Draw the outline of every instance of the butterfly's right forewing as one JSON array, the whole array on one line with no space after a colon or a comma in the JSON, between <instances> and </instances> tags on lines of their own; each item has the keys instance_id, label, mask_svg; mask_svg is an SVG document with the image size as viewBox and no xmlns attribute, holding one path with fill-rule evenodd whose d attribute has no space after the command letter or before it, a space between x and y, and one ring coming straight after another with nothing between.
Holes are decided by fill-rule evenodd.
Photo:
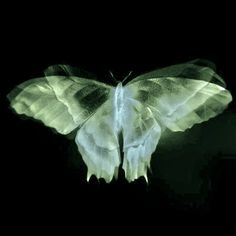
<instances>
[{"instance_id":1,"label":"butterfly's right forewing","mask_svg":"<svg viewBox=\"0 0 236 236\"><path fill-rule=\"evenodd\" d=\"M11 105L18 114L23 114L41 121L47 126L55 128L58 133L67 134L81 125L92 115L96 112L96 111L108 98L111 88L111 87L93 80L85 79L73 76L50 75L45 77L29 80L19 85L9 93L8 97L11 101Z\"/></svg>"}]
</instances>

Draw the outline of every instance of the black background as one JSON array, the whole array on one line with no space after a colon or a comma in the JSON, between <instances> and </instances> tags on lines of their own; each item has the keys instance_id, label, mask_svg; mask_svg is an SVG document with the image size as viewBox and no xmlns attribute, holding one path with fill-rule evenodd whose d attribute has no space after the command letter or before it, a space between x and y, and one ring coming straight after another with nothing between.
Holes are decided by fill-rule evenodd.
<instances>
[{"instance_id":1,"label":"black background","mask_svg":"<svg viewBox=\"0 0 236 236\"><path fill-rule=\"evenodd\" d=\"M225 79L229 89L235 98L235 64L234 60L235 50L233 30L233 20L229 11L222 8L207 8L199 3L198 7L194 4L187 9L177 10L176 6L142 8L138 11L134 8L111 6L111 9L100 9L93 5L86 8L78 6L60 11L43 8L38 11L27 11L28 14L16 15L7 23L4 38L2 58L4 62L1 92L1 106L3 105L2 141L3 149L2 159L6 213L6 218L15 221L19 219L29 222L38 229L42 221L59 221L76 216L90 223L92 219L99 219L106 224L116 218L117 229L134 220L136 230L141 223L144 227L156 228L163 226L161 222L179 222L187 225L191 222L196 225L213 221L220 221L224 218L230 219L235 210L235 139L235 101L231 103L226 112L213 120L189 130L186 134L176 134L167 141L163 140L153 156L152 165L152 174L149 173L149 185L142 178L132 183L127 183L122 172L117 180L109 184L92 178L90 182L86 183L86 166L81 162L74 141L54 133L41 124L30 120L21 119L10 110L6 95L16 85L26 80L43 75L43 71L47 66L60 63L77 66L96 74L100 81L111 82L107 71L112 70L117 79L122 79L130 70L134 71L134 76L154 69L203 57L216 63L218 73ZM38 222L32 218L42 216ZM154 220L154 224L149 220Z\"/></svg>"}]
</instances>

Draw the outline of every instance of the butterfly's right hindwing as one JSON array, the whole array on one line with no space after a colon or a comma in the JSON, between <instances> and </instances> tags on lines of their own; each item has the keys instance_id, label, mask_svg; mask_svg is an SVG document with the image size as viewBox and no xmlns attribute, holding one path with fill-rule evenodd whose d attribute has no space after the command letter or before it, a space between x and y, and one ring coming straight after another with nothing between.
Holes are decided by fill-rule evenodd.
<instances>
[{"instance_id":1,"label":"butterfly's right hindwing","mask_svg":"<svg viewBox=\"0 0 236 236\"><path fill-rule=\"evenodd\" d=\"M76 143L84 161L88 168L87 177L88 181L93 174L98 178L104 178L106 182L110 182L113 178L118 176L118 170L120 163L120 149L118 139L118 134L116 129L115 118L114 99L113 92L111 92L111 96L82 127L78 130L76 138Z\"/></svg>"}]
</instances>

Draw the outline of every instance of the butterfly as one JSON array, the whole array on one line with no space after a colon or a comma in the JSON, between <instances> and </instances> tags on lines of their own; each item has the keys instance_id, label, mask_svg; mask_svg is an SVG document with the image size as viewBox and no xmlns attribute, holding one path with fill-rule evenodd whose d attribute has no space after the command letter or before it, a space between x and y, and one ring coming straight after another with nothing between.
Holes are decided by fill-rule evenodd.
<instances>
[{"instance_id":1,"label":"butterfly","mask_svg":"<svg viewBox=\"0 0 236 236\"><path fill-rule=\"evenodd\" d=\"M29 80L19 85L9 93L8 97L11 103L11 107L17 112L41 121L47 126L53 128L59 133L66 135L77 129L75 140L79 151L87 167L87 182L93 174L98 178L102 178L109 182L118 175L119 166L122 165L126 179L130 182L142 176L147 180L147 171L150 166L151 155L155 150L164 130L168 129L174 132L186 130L196 124L206 121L222 112L232 100L231 94L225 87L225 83L221 77L216 74L213 64L203 60L195 60L189 62L155 70L138 76L126 84L119 82L116 87L92 79L91 75L68 65L54 65L46 68L44 77ZM120 148L119 135L123 140L123 149ZM123 160L120 156L123 151Z\"/></svg>"}]
</instances>

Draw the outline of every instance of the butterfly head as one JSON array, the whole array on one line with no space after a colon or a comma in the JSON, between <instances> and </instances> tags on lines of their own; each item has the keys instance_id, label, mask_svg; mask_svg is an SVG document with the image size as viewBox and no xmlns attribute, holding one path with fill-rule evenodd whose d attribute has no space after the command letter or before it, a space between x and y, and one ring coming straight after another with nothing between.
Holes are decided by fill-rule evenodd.
<instances>
[{"instance_id":1,"label":"butterfly head","mask_svg":"<svg viewBox=\"0 0 236 236\"><path fill-rule=\"evenodd\" d=\"M114 75L110 70L109 72L111 77L118 85L124 83L132 73L132 71L131 71L126 75L122 81L116 79Z\"/></svg>"}]
</instances>

